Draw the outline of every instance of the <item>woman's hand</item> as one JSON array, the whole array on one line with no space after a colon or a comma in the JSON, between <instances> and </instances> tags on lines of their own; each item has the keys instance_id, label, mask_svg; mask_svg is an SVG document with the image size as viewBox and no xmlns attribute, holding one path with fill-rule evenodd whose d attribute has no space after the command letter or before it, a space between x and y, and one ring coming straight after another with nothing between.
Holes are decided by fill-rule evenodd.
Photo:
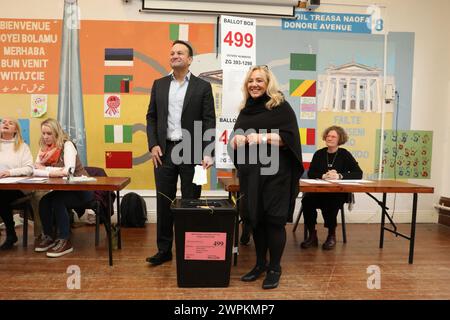
<instances>
[{"instance_id":1,"label":"woman's hand","mask_svg":"<svg viewBox=\"0 0 450 320\"><path fill-rule=\"evenodd\" d=\"M56 178L68 176L67 175L64 171L64 168L60 168L62 169L59 169L52 171L49 172L49 177L54 177Z\"/></svg>"},{"instance_id":2,"label":"woman's hand","mask_svg":"<svg viewBox=\"0 0 450 320\"><path fill-rule=\"evenodd\" d=\"M322 176L322 179L325 180L336 180L340 179L339 175L336 170L332 169L334 170L330 170Z\"/></svg>"},{"instance_id":3,"label":"woman's hand","mask_svg":"<svg viewBox=\"0 0 450 320\"><path fill-rule=\"evenodd\" d=\"M40 163L35 163L34 166L35 169L45 169L45 166Z\"/></svg>"},{"instance_id":4,"label":"woman's hand","mask_svg":"<svg viewBox=\"0 0 450 320\"><path fill-rule=\"evenodd\" d=\"M252 133L247 136L247 140L249 145L256 144L260 144L262 140L262 134Z\"/></svg>"},{"instance_id":5,"label":"woman's hand","mask_svg":"<svg viewBox=\"0 0 450 320\"><path fill-rule=\"evenodd\" d=\"M244 146L247 142L247 137L243 135L235 135L232 140L231 143L231 147L232 145L233 149L237 149L239 147Z\"/></svg>"},{"instance_id":6,"label":"woman's hand","mask_svg":"<svg viewBox=\"0 0 450 320\"><path fill-rule=\"evenodd\" d=\"M10 173L9 170L4 170L0 171L0 178L10 177Z\"/></svg>"}]
</instances>

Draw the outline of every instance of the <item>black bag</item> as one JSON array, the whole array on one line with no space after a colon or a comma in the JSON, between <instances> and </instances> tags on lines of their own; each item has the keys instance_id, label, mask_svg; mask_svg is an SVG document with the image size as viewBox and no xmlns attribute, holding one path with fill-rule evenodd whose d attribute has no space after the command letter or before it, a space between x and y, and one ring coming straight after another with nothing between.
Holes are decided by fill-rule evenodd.
<instances>
[{"instance_id":1,"label":"black bag","mask_svg":"<svg viewBox=\"0 0 450 320\"><path fill-rule=\"evenodd\" d=\"M141 196L134 192L130 192L125 195L121 201L120 209L121 211L121 226L126 227L144 227L145 223L147 220L147 210L145 200Z\"/></svg>"}]
</instances>

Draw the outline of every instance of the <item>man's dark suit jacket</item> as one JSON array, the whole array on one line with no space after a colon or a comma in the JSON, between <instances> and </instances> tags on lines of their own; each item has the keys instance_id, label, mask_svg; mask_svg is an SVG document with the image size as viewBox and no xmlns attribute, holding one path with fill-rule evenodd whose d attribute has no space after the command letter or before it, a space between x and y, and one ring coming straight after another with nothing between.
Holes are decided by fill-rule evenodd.
<instances>
[{"instance_id":1,"label":"man's dark suit jacket","mask_svg":"<svg viewBox=\"0 0 450 320\"><path fill-rule=\"evenodd\" d=\"M191 155L190 164L199 163L204 155L213 156L210 154L203 154L207 145L214 141L214 136L208 141L198 141L194 144L194 121L201 121L201 130L202 137L197 139L202 139L204 132L208 129L215 129L216 125L215 110L211 84L191 74L182 109L181 124L181 128L187 130L191 136L191 141L190 145L191 151ZM147 132L148 146L150 151L156 145L160 146L164 155L166 150L166 145L168 122L168 107L169 91L171 80L171 75L155 80L152 87L150 101L146 117L147 121ZM197 154L195 158L197 161L194 162L194 146L196 144L201 147L202 154ZM188 143L188 139L183 136L183 143ZM183 149L189 145L184 144Z\"/></svg>"}]
</instances>

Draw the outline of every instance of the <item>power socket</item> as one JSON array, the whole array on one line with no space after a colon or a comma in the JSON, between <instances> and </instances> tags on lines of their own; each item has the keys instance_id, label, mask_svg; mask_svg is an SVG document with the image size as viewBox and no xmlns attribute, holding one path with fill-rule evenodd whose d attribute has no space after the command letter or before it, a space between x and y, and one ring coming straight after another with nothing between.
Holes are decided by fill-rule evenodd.
<instances>
[{"instance_id":1,"label":"power socket","mask_svg":"<svg viewBox=\"0 0 450 320\"><path fill-rule=\"evenodd\" d=\"M391 101L395 100L395 88L393 84L385 84L384 97L386 103L390 103Z\"/></svg>"}]
</instances>

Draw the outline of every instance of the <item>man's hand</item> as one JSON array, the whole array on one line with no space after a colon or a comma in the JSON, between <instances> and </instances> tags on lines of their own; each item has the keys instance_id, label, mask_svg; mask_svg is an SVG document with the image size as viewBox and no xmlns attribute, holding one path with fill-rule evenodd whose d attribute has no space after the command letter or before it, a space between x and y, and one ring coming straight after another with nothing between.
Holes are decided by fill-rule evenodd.
<instances>
[{"instance_id":1,"label":"man's hand","mask_svg":"<svg viewBox=\"0 0 450 320\"><path fill-rule=\"evenodd\" d=\"M160 158L163 155L161 149L159 145L155 145L151 150L152 158L155 168L158 168L158 164L161 165L162 165L162 162Z\"/></svg>"},{"instance_id":2,"label":"man's hand","mask_svg":"<svg viewBox=\"0 0 450 320\"><path fill-rule=\"evenodd\" d=\"M247 137L243 135L235 135L232 140L231 143L233 149L237 149L237 148L245 145L247 141Z\"/></svg>"},{"instance_id":3,"label":"man's hand","mask_svg":"<svg viewBox=\"0 0 450 320\"><path fill-rule=\"evenodd\" d=\"M211 167L214 163L213 159L212 158L208 156L204 156L203 160L202 161L202 167L205 169L207 169Z\"/></svg>"}]
</instances>

